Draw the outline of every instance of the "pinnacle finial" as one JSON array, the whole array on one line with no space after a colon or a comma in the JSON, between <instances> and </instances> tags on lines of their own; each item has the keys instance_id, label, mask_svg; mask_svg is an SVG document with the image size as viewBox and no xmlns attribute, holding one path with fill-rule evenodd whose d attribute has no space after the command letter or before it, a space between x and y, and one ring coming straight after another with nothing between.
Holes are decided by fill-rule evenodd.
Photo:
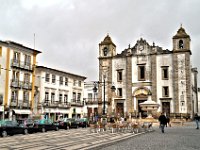
<instances>
[{"instance_id":1,"label":"pinnacle finial","mask_svg":"<svg viewBox=\"0 0 200 150\"><path fill-rule=\"evenodd\" d=\"M155 43L153 41L153 47L155 47Z\"/></svg>"}]
</instances>

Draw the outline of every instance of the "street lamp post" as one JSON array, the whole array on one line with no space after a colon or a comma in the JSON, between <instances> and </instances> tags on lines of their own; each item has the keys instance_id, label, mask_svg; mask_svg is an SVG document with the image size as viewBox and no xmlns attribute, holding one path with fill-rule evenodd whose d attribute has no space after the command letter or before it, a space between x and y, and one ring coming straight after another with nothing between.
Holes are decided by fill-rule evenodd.
<instances>
[{"instance_id":1,"label":"street lamp post","mask_svg":"<svg viewBox=\"0 0 200 150\"><path fill-rule=\"evenodd\" d=\"M103 116L105 116L105 79L104 77L103 85L104 89L104 93L103 106Z\"/></svg>"},{"instance_id":2,"label":"street lamp post","mask_svg":"<svg viewBox=\"0 0 200 150\"><path fill-rule=\"evenodd\" d=\"M98 89L97 90L97 86L96 88L97 84L100 85L98 84L103 84L103 95L104 93L103 98L103 111L102 115L104 119L106 115L105 110L106 110L105 106L106 108L105 103L106 103L105 98L105 84L106 86L105 77L103 81L104 82L99 82L99 81L94 83L94 88L93 89L94 93L96 93ZM116 89L114 85L113 84L111 88L111 89L113 93Z\"/></svg>"}]
</instances>

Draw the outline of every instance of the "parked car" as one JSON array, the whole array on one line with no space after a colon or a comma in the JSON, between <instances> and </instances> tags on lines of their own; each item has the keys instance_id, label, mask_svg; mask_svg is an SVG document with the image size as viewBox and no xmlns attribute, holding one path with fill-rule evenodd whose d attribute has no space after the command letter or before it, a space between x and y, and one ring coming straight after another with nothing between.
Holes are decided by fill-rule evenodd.
<instances>
[{"instance_id":1,"label":"parked car","mask_svg":"<svg viewBox=\"0 0 200 150\"><path fill-rule=\"evenodd\" d=\"M6 137L7 135L22 134L28 134L28 130L27 127L21 126L17 121L3 120L0 122L0 134L2 137Z\"/></svg>"},{"instance_id":2,"label":"parked car","mask_svg":"<svg viewBox=\"0 0 200 150\"><path fill-rule=\"evenodd\" d=\"M33 125L34 121L31 119L16 119L16 121L20 124L24 126L27 126L28 127Z\"/></svg>"},{"instance_id":3,"label":"parked car","mask_svg":"<svg viewBox=\"0 0 200 150\"><path fill-rule=\"evenodd\" d=\"M51 121L50 119L43 119L39 120L35 120L34 123L33 127L36 133L37 132L45 132L50 130L54 130L58 131L59 129L59 124Z\"/></svg>"},{"instance_id":4,"label":"parked car","mask_svg":"<svg viewBox=\"0 0 200 150\"><path fill-rule=\"evenodd\" d=\"M79 127L79 121L77 119L73 118L63 118L63 119L59 121L59 127L64 129L77 128Z\"/></svg>"},{"instance_id":5,"label":"parked car","mask_svg":"<svg viewBox=\"0 0 200 150\"><path fill-rule=\"evenodd\" d=\"M28 129L28 133L31 133L35 132L34 125L34 121L31 119L16 119L16 120L19 124L20 126L25 127Z\"/></svg>"},{"instance_id":6,"label":"parked car","mask_svg":"<svg viewBox=\"0 0 200 150\"><path fill-rule=\"evenodd\" d=\"M68 118L64 118L62 119L57 121L59 125L60 130L61 129L65 129L68 130L70 128L71 124L70 120Z\"/></svg>"},{"instance_id":7,"label":"parked car","mask_svg":"<svg viewBox=\"0 0 200 150\"><path fill-rule=\"evenodd\" d=\"M68 118L68 119L70 122L70 128L78 128L79 127L79 123L78 119L72 118Z\"/></svg>"},{"instance_id":8,"label":"parked car","mask_svg":"<svg viewBox=\"0 0 200 150\"><path fill-rule=\"evenodd\" d=\"M78 118L79 126L80 127L85 127L85 128L89 126L89 122L88 118L80 118L79 120Z\"/></svg>"}]
</instances>

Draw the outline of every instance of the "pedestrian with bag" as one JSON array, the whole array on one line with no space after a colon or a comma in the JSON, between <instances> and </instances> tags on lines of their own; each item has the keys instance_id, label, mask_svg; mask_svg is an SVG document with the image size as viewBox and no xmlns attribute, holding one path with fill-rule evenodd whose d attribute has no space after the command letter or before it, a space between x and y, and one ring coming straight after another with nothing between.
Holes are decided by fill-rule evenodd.
<instances>
[{"instance_id":1,"label":"pedestrian with bag","mask_svg":"<svg viewBox=\"0 0 200 150\"><path fill-rule=\"evenodd\" d=\"M161 132L164 133L164 127L165 127L167 123L167 119L165 115L162 113L161 112L161 116L160 114L158 121L159 119L160 124Z\"/></svg>"}]
</instances>

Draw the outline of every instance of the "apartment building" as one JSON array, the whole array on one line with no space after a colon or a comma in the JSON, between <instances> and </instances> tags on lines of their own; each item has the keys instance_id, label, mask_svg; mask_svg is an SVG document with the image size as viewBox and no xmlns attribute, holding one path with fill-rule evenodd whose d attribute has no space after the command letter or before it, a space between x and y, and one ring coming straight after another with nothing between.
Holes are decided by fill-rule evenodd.
<instances>
[{"instance_id":1,"label":"apartment building","mask_svg":"<svg viewBox=\"0 0 200 150\"><path fill-rule=\"evenodd\" d=\"M32 110L34 106L35 80L35 74L36 58L37 54L41 53L40 51L24 46L21 44L11 41L0 41L0 116L2 119L7 118L11 119L13 116L18 117L22 117L22 118L31 116L32 114Z\"/></svg>"},{"instance_id":2,"label":"apartment building","mask_svg":"<svg viewBox=\"0 0 200 150\"><path fill-rule=\"evenodd\" d=\"M34 113L37 114L41 114L53 120L57 120L60 117L65 117L72 118L74 117L79 118L83 116L83 109L84 103L83 99L84 91L84 81L86 77L63 71L56 69L51 68L42 66L37 66L36 69L36 86L37 90L35 104Z\"/></svg>"},{"instance_id":3,"label":"apartment building","mask_svg":"<svg viewBox=\"0 0 200 150\"><path fill-rule=\"evenodd\" d=\"M91 120L95 119L93 118L98 115L98 100L99 100L97 96L98 95L98 91L94 91L94 87L98 85L95 84L95 82L85 82L84 87L84 100L85 104L83 109L84 109L85 116L87 116Z\"/></svg>"}]
</instances>

